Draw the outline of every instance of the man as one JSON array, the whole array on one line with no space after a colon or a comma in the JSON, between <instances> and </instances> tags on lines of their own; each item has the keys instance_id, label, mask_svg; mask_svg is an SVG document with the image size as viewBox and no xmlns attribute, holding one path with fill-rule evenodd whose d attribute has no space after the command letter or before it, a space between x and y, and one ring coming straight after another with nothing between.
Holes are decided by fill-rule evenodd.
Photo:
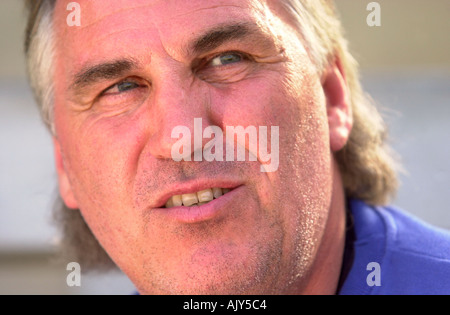
<instances>
[{"instance_id":1,"label":"man","mask_svg":"<svg viewBox=\"0 0 450 315\"><path fill-rule=\"evenodd\" d=\"M28 1L30 13L26 44L30 80L45 121L53 135L60 194L65 204L62 215L66 238L81 265L94 266L105 264L104 253L133 281L140 294L383 294L450 293L450 236L391 208L382 207L396 191L395 166L384 143L386 133L381 118L365 97L358 80L357 66L349 52L331 1L305 0L199 0L79 1L80 25L68 24L68 1ZM279 130L279 137L268 137L258 144L278 151L279 160L275 169L262 172L269 160L248 141L234 143L255 159L219 159L211 160L193 158L198 151L207 152L211 143L206 135L206 129L226 131L229 126L247 128L258 126L270 131ZM191 131L183 150L174 149L181 141L177 129ZM219 138L224 147L236 137ZM197 129L204 136L199 140L194 135ZM183 159L173 158L182 151Z\"/></svg>"}]
</instances>

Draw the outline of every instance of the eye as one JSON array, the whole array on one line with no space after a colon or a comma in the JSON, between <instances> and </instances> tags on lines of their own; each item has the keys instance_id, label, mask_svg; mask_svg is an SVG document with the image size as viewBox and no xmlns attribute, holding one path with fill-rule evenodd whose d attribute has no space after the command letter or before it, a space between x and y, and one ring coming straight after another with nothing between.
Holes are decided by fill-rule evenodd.
<instances>
[{"instance_id":1,"label":"eye","mask_svg":"<svg viewBox=\"0 0 450 315\"><path fill-rule=\"evenodd\" d=\"M138 82L131 80L126 80L112 86L103 92L102 95L114 94L118 94L132 90L141 87L141 86Z\"/></svg>"},{"instance_id":2,"label":"eye","mask_svg":"<svg viewBox=\"0 0 450 315\"><path fill-rule=\"evenodd\" d=\"M211 60L210 63L211 66L223 66L240 62L244 60L244 58L242 54L234 52L230 52L223 54L216 57Z\"/></svg>"},{"instance_id":3,"label":"eye","mask_svg":"<svg viewBox=\"0 0 450 315\"><path fill-rule=\"evenodd\" d=\"M234 83L243 79L255 69L257 63L252 55L238 51L224 51L224 52L201 59L197 64L194 64L193 70L200 80L210 83Z\"/></svg>"},{"instance_id":4,"label":"eye","mask_svg":"<svg viewBox=\"0 0 450 315\"><path fill-rule=\"evenodd\" d=\"M95 109L111 113L126 112L139 106L145 102L151 90L151 83L139 77L129 77L112 85L105 89L96 99L95 104Z\"/></svg>"}]
</instances>

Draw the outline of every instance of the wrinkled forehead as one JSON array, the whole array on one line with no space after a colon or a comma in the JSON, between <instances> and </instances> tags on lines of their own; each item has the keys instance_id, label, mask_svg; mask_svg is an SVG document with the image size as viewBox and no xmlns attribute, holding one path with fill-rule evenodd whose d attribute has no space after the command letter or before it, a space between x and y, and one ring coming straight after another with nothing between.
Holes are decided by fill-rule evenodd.
<instances>
[{"instance_id":1,"label":"wrinkled forehead","mask_svg":"<svg viewBox=\"0 0 450 315\"><path fill-rule=\"evenodd\" d=\"M73 1L63 0L58 0L55 7L54 24L57 45L56 49L60 51L66 62L82 63L88 59L98 59L105 53L112 54L122 49L122 54L137 46L153 48L159 46L171 51L166 51L177 59L175 48L179 48L191 38L217 25L234 23L238 24L249 23L257 26L266 32L272 33L278 28L274 26L274 16L270 7L274 6L265 1L255 0L109 0L78 0L81 26L69 26L68 21L75 13L76 9L67 6Z\"/></svg>"},{"instance_id":2,"label":"wrinkled forehead","mask_svg":"<svg viewBox=\"0 0 450 315\"><path fill-rule=\"evenodd\" d=\"M108 34L132 32L134 30L148 31L153 30L159 34L162 39L178 41L187 35L197 33L216 24L227 23L231 21L240 22L252 22L258 25L263 26L268 23L268 8L265 1L249 0L135 0L131 1L123 0L78 0L81 26L69 26L67 21L76 9L67 6L73 1L65 0L57 0L54 25L56 26L58 39L74 41L80 37L87 38L100 39Z\"/></svg>"},{"instance_id":3,"label":"wrinkled forehead","mask_svg":"<svg viewBox=\"0 0 450 315\"><path fill-rule=\"evenodd\" d=\"M266 1L262 0L135 0L131 1L123 0L79 0L75 2L68 0L57 0L56 7L58 11L64 11L69 10L68 5L72 3L78 3L83 10L86 18L92 22L96 20L105 18L119 12L130 11L135 14L139 11L145 12L147 14L151 13L152 21L156 23L169 23L183 16L188 16L193 13L197 12L201 13L205 10L212 10L218 8L246 10L262 8ZM213 15L209 17L212 20L218 16ZM212 14L213 11L208 11L207 14Z\"/></svg>"},{"instance_id":4,"label":"wrinkled forehead","mask_svg":"<svg viewBox=\"0 0 450 315\"><path fill-rule=\"evenodd\" d=\"M58 0L55 8L54 23L58 68L68 76L83 66L108 59L128 57L138 59L145 63L150 62L152 54L159 55L168 55L175 60L182 61L186 56L186 48L198 35L223 25L252 25L279 43L284 33L280 26L281 22L274 9L273 1L247 0L98 0L79 0L79 13L76 8L68 6L71 2L67 0ZM78 12L81 25L77 26L70 26L68 22Z\"/></svg>"}]
</instances>

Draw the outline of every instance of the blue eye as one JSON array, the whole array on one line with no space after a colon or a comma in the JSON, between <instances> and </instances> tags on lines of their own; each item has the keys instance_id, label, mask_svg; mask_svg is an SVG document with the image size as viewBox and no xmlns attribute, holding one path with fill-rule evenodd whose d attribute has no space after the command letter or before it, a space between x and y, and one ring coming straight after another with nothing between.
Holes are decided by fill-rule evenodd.
<instances>
[{"instance_id":1,"label":"blue eye","mask_svg":"<svg viewBox=\"0 0 450 315\"><path fill-rule=\"evenodd\" d=\"M124 92L132 89L140 87L138 86L140 85L134 82L133 82L125 81L127 82L122 82L116 85L119 92Z\"/></svg>"},{"instance_id":2,"label":"blue eye","mask_svg":"<svg viewBox=\"0 0 450 315\"><path fill-rule=\"evenodd\" d=\"M107 89L103 94L118 94L132 90L140 87L139 83L131 81L123 81L121 82L116 84Z\"/></svg>"},{"instance_id":3,"label":"blue eye","mask_svg":"<svg viewBox=\"0 0 450 315\"><path fill-rule=\"evenodd\" d=\"M243 59L242 55L241 55L237 53L228 53L216 57L211 60L211 65L214 66L222 66L239 62L241 62Z\"/></svg>"}]
</instances>

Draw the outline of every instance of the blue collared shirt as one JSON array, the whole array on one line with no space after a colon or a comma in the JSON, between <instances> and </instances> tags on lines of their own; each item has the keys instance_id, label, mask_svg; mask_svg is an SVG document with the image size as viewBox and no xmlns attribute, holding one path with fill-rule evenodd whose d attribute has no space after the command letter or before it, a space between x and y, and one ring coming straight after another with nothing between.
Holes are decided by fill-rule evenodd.
<instances>
[{"instance_id":1,"label":"blue collared shirt","mask_svg":"<svg viewBox=\"0 0 450 315\"><path fill-rule=\"evenodd\" d=\"M450 295L450 232L435 228L404 212L392 207L372 207L361 201L351 200L349 206L353 220L354 240L351 241L352 250L351 261L346 263L351 267L342 284L339 295Z\"/></svg>"}]
</instances>

